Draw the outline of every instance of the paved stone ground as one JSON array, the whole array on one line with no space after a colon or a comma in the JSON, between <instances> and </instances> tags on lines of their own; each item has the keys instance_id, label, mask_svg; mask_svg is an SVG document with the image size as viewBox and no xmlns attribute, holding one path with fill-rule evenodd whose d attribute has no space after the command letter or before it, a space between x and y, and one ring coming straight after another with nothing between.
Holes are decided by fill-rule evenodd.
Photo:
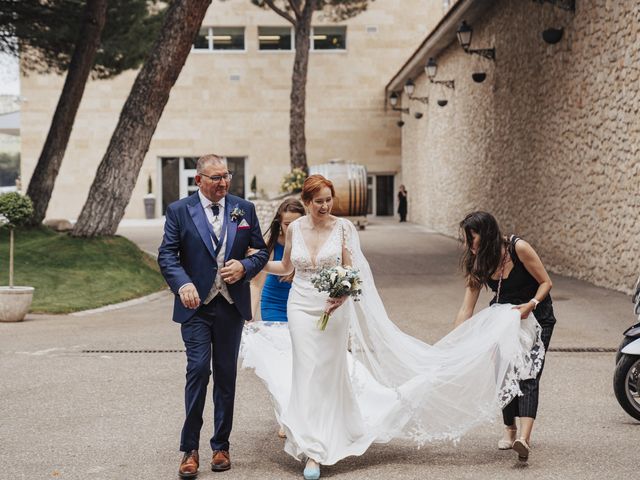
<instances>
[{"instance_id":1,"label":"paved stone ground","mask_svg":"<svg viewBox=\"0 0 640 480\"><path fill-rule=\"evenodd\" d=\"M0 479L175 479L179 460L178 439L183 413L184 353L88 353L93 350L182 350L178 327L170 319L172 297L168 292L146 303L118 310L77 316L29 315L24 323L0 325ZM323 478L345 479L556 479L637 478L637 444L640 426L620 409L611 390L614 353L550 353L543 377L540 414L534 436L534 452L528 466L518 465L512 452L501 452L495 449L501 422L473 431L456 446L449 443L417 448L399 441L373 446L366 454L322 469ZM462 282L457 269L457 242L413 225L377 220L360 235L389 314L403 330L431 343L447 333L462 299ZM201 446L204 464L199 479L301 479L301 465L284 453L266 391L250 370L239 373L235 423L232 439L232 471L217 474L207 470L211 407L208 402ZM626 326L634 321L628 296L555 275L553 294L559 321L551 347L616 347ZM157 250L162 229L156 222L149 227L130 225L120 230L148 250Z\"/></svg>"}]
</instances>

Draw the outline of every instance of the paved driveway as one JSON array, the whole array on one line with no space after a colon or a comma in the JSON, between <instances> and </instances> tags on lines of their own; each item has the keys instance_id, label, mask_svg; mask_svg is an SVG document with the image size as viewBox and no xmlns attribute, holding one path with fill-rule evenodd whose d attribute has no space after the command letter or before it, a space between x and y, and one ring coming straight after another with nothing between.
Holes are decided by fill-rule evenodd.
<instances>
[{"instance_id":1,"label":"paved driveway","mask_svg":"<svg viewBox=\"0 0 640 480\"><path fill-rule=\"evenodd\" d=\"M183 412L184 355L177 325L170 320L172 296L168 293L145 303L119 310L75 316L30 315L22 324L0 324L0 479L177 479L178 441ZM640 424L626 415L616 403L611 387L614 353L550 352L542 382L540 417L536 427L531 462L524 468L514 461L514 454L495 449L501 422L472 432L457 445L441 444L418 449L399 441L373 447L361 457L348 459L322 470L322 478L349 479L494 479L507 478L546 479L637 478L637 452ZM410 224L402 225L389 221L376 221L360 235L389 314L403 330L431 343L448 332L462 298L462 281L457 270L457 242ZM301 479L301 465L284 453L265 389L250 371L241 371L238 380L235 424L232 439L232 471L217 474L206 469L212 406L208 403L201 447L204 464L199 479ZM630 297L555 275L553 293L559 322L551 346L557 348L616 347L624 328L632 322ZM161 225L131 226L120 230L148 250L156 250L161 234Z\"/></svg>"}]
</instances>

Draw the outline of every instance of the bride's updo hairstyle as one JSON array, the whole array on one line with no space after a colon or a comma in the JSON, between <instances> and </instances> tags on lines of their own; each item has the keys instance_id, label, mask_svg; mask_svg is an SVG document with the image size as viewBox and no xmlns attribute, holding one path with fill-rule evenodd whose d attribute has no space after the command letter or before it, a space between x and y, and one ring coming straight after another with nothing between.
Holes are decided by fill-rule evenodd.
<instances>
[{"instance_id":1,"label":"bride's updo hairstyle","mask_svg":"<svg viewBox=\"0 0 640 480\"><path fill-rule=\"evenodd\" d=\"M460 223L459 237L464 246L464 250L461 260L461 266L467 281L467 285L475 289L483 287L498 268L501 261L502 251L502 246L506 244L495 217L489 213L481 211L469 213ZM472 231L480 236L478 250L475 255L471 250L473 242Z\"/></svg>"},{"instance_id":2,"label":"bride's updo hairstyle","mask_svg":"<svg viewBox=\"0 0 640 480\"><path fill-rule=\"evenodd\" d=\"M308 205L312 201L314 196L322 189L326 187L330 189L332 197L335 198L335 190L332 182L321 175L317 174L313 174L306 178L303 184L301 198L304 204Z\"/></svg>"}]
</instances>

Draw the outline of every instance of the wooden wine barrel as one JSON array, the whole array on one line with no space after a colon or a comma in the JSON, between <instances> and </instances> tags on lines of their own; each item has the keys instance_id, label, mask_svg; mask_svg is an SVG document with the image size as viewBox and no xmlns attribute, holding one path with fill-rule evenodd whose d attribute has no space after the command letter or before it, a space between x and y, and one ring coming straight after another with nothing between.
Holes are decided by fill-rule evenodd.
<instances>
[{"instance_id":1,"label":"wooden wine barrel","mask_svg":"<svg viewBox=\"0 0 640 480\"><path fill-rule=\"evenodd\" d=\"M309 169L310 174L319 174L330 180L333 184L335 189L336 195L332 212L335 216L354 217L366 217L367 211L367 174L365 166L351 163L346 163L341 160L333 160L323 164L310 166Z\"/></svg>"}]
</instances>

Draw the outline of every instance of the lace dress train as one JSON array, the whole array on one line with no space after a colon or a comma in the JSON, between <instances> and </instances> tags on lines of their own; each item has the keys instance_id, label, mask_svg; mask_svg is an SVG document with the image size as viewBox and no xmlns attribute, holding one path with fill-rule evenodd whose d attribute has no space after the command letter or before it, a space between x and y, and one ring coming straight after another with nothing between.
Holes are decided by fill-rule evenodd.
<instances>
[{"instance_id":1,"label":"lace dress train","mask_svg":"<svg viewBox=\"0 0 640 480\"><path fill-rule=\"evenodd\" d=\"M245 330L241 354L244 367L253 368L270 393L278 420L287 434L285 450L296 458L310 457L322 464L330 465L348 456L362 454L374 442L384 443L396 438L410 439L419 445L436 440L456 440L474 426L494 420L500 408L520 393L518 380L534 377L540 369L544 351L540 336L540 328L533 315L522 321L510 305L495 305L483 310L435 344L429 345L401 332L389 319L375 287L369 266L361 252L356 230L349 221L338 219L332 232L315 259L311 259L300 230L300 218L289 226L293 229L291 259L296 269L288 304L289 325L250 324ZM342 245L348 249L363 281L363 293L360 302L349 300L332 315L324 332L315 325L324 308L327 295L318 292L309 280L318 269L342 263Z\"/></svg>"}]
</instances>

